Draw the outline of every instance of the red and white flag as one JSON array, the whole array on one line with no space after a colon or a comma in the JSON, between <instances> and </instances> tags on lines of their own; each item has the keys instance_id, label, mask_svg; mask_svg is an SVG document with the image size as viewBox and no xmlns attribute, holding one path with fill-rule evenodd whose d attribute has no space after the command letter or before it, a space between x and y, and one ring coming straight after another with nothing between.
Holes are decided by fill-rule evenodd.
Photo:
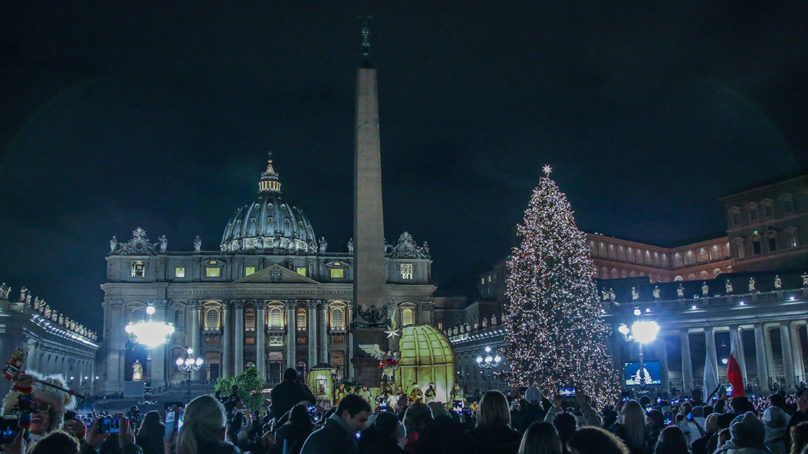
<instances>
[{"instance_id":1,"label":"red and white flag","mask_svg":"<svg viewBox=\"0 0 808 454\"><path fill-rule=\"evenodd\" d=\"M732 386L732 393L733 397L738 396L745 396L744 386L742 373L740 365L740 344L739 346L740 337L739 333L731 333L731 350L727 365L727 377Z\"/></svg>"}]
</instances>

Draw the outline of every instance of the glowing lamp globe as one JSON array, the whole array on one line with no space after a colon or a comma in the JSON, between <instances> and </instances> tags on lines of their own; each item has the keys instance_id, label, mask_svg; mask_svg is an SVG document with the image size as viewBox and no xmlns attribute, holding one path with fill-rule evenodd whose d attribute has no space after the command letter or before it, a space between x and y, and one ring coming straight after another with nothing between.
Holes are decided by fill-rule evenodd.
<instances>
[{"instance_id":1,"label":"glowing lamp globe","mask_svg":"<svg viewBox=\"0 0 808 454\"><path fill-rule=\"evenodd\" d=\"M635 308L633 312L634 315L636 316L640 316L641 314L641 313L640 309L636 308Z\"/></svg>"},{"instance_id":2,"label":"glowing lamp globe","mask_svg":"<svg viewBox=\"0 0 808 454\"><path fill-rule=\"evenodd\" d=\"M167 324L162 322L148 321L149 322L131 323L126 326L125 330L132 338L133 342L141 344L148 348L158 347L168 341L170 337L174 332L175 328L172 324Z\"/></svg>"},{"instance_id":3,"label":"glowing lamp globe","mask_svg":"<svg viewBox=\"0 0 808 454\"><path fill-rule=\"evenodd\" d=\"M182 358L177 358L175 362L176 365L178 366L182 366L184 362Z\"/></svg>"},{"instance_id":4,"label":"glowing lamp globe","mask_svg":"<svg viewBox=\"0 0 808 454\"><path fill-rule=\"evenodd\" d=\"M621 324L618 328L618 332L624 336L627 336L629 333L629 329L627 325L625 324Z\"/></svg>"},{"instance_id":5,"label":"glowing lamp globe","mask_svg":"<svg viewBox=\"0 0 808 454\"><path fill-rule=\"evenodd\" d=\"M199 367L203 364L203 359L200 357L198 357L195 362L196 366Z\"/></svg>"},{"instance_id":6,"label":"glowing lamp globe","mask_svg":"<svg viewBox=\"0 0 808 454\"><path fill-rule=\"evenodd\" d=\"M476 358L476 362L479 364L482 363L483 359L481 356L479 356Z\"/></svg>"},{"instance_id":7,"label":"glowing lamp globe","mask_svg":"<svg viewBox=\"0 0 808 454\"><path fill-rule=\"evenodd\" d=\"M192 350L194 349L189 347L186 351L187 351L188 355L192 355L194 350Z\"/></svg>"},{"instance_id":8,"label":"glowing lamp globe","mask_svg":"<svg viewBox=\"0 0 808 454\"><path fill-rule=\"evenodd\" d=\"M658 324L653 321L638 321L633 324L631 329L632 335L637 341L643 344L651 343L655 340L660 329Z\"/></svg>"}]
</instances>

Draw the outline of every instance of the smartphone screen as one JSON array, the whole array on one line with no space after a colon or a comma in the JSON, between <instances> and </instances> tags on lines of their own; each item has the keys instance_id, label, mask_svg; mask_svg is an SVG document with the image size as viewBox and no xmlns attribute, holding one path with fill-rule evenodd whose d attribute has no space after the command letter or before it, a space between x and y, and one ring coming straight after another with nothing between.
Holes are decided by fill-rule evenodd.
<instances>
[{"instance_id":1,"label":"smartphone screen","mask_svg":"<svg viewBox=\"0 0 808 454\"><path fill-rule=\"evenodd\" d=\"M559 387L559 396L564 397L571 397L575 396L576 391L575 387Z\"/></svg>"},{"instance_id":2,"label":"smartphone screen","mask_svg":"<svg viewBox=\"0 0 808 454\"><path fill-rule=\"evenodd\" d=\"M15 415L5 415L0 422L0 444L10 444L18 434L19 430L18 417Z\"/></svg>"},{"instance_id":3,"label":"smartphone screen","mask_svg":"<svg viewBox=\"0 0 808 454\"><path fill-rule=\"evenodd\" d=\"M113 417L105 417L101 419L100 429L102 433L119 433L120 429L120 419Z\"/></svg>"},{"instance_id":4,"label":"smartphone screen","mask_svg":"<svg viewBox=\"0 0 808 454\"><path fill-rule=\"evenodd\" d=\"M165 428L164 441L169 441L177 427L177 416L175 411L166 411L165 416Z\"/></svg>"}]
</instances>

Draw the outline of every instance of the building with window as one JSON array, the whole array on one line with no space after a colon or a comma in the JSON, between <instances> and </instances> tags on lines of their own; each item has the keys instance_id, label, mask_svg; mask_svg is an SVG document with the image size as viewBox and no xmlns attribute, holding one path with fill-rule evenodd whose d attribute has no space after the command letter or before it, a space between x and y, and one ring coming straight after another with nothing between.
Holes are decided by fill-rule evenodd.
<instances>
[{"instance_id":1,"label":"building with window","mask_svg":"<svg viewBox=\"0 0 808 454\"><path fill-rule=\"evenodd\" d=\"M204 250L198 236L193 243L193 250L168 250L168 240L162 235L153 243L144 230L137 227L128 241L119 243L113 236L107 258L107 279L101 286L104 293L104 390L117 393L132 376L134 360L144 361L144 351L127 349L126 323L145 318L145 308L150 305L156 309L153 319L173 323L176 329L170 343L152 352L152 381L155 388L184 379L184 374L172 366L189 345L205 359L205 365L194 379L209 380L240 373L246 366L255 365L266 383L279 382L283 369L291 366L304 371L322 362L337 367L338 378L352 377L353 340L350 328L356 314L353 296L353 247L350 239L342 251L330 251L324 238L317 239L312 225L304 212L283 197L281 183L270 156L266 170L260 175L257 198L238 209L227 222L218 250ZM411 235L405 231L394 245L385 245L386 297L388 314L396 314L399 325L432 324L435 304L428 245L418 245Z\"/></svg>"}]
</instances>

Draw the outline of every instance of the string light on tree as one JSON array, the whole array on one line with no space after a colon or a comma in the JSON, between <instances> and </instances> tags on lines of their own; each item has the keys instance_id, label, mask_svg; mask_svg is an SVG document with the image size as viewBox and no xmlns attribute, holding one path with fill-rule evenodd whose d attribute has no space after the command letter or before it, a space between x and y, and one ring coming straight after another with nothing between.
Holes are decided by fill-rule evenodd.
<instances>
[{"instance_id":1,"label":"string light on tree","mask_svg":"<svg viewBox=\"0 0 808 454\"><path fill-rule=\"evenodd\" d=\"M506 283L507 307L504 315L506 347L504 353L508 360L508 369L504 374L511 386L538 386L548 395L555 395L559 386L573 386L591 396L599 407L611 401L620 394L620 380L617 371L612 369L605 342L610 330L602 320L602 309L596 294L595 272L585 235L576 226L572 210L566 197L550 177L552 169L548 164L542 167L543 175L533 192L522 223L516 227L522 243L513 250L507 265L508 273Z\"/></svg>"}]
</instances>

